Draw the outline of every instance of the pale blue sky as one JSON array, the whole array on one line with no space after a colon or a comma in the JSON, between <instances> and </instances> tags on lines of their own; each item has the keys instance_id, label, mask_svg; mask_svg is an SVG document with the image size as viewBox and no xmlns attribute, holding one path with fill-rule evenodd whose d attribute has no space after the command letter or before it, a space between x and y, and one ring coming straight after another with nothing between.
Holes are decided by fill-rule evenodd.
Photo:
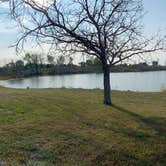
<instances>
[{"instance_id":1,"label":"pale blue sky","mask_svg":"<svg viewBox=\"0 0 166 166\"><path fill-rule=\"evenodd\" d=\"M153 34L159 30L160 28L166 35L166 0L143 0L144 4L144 8L147 13L145 16L143 21L145 26L145 33L148 34ZM12 27L13 25L11 20L6 18L5 16L0 14L0 64L6 63L7 62L12 59L14 60L19 58L21 57L16 56L15 50L13 48L9 48L9 46L13 44L16 39L17 39L19 34L17 29L16 29ZM159 55L161 56L154 57L153 61L154 60L160 59L159 60L161 64L165 64L166 62L166 55ZM7 9L7 5L0 5L0 13L1 13Z\"/></svg>"},{"instance_id":2,"label":"pale blue sky","mask_svg":"<svg viewBox=\"0 0 166 166\"><path fill-rule=\"evenodd\" d=\"M166 29L166 0L143 0L144 4L145 11L147 11L147 13L144 18L144 22L146 30L146 32L152 32L152 33L156 31L160 28L162 29Z\"/></svg>"}]
</instances>

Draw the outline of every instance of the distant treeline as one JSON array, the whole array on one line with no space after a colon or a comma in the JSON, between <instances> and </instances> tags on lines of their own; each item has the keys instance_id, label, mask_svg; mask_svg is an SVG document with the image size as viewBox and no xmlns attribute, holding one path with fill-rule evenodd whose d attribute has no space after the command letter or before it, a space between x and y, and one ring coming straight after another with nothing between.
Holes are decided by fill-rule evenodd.
<instances>
[{"instance_id":1,"label":"distant treeline","mask_svg":"<svg viewBox=\"0 0 166 166\"><path fill-rule=\"evenodd\" d=\"M9 78L17 78L34 76L45 75L57 75L68 74L89 73L101 73L102 71L101 65L100 61L96 58L87 60L84 62L80 62L78 66L73 64L73 58L68 56L67 61L64 56L60 56L55 60L54 56L49 55L48 54L47 59L45 62L41 54L31 54L27 53L23 59L24 60L19 60L15 62L11 62L7 64L0 68L0 77ZM158 62L154 61L151 66L146 63L142 63L131 65L125 64L121 64L114 66L111 68L111 72L130 72L149 71L153 71L166 70L166 66L160 66L159 67Z\"/></svg>"}]
</instances>

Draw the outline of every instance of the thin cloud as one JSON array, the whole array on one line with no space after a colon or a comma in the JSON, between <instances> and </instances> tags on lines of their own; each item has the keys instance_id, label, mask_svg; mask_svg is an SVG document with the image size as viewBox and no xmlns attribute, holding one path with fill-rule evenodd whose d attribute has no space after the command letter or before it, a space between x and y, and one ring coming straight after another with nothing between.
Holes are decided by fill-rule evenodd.
<instances>
[{"instance_id":1,"label":"thin cloud","mask_svg":"<svg viewBox=\"0 0 166 166\"><path fill-rule=\"evenodd\" d=\"M8 21L5 21L1 20L0 23L0 33L17 33L18 32L18 28L17 28L15 24L14 26L14 22L11 26Z\"/></svg>"}]
</instances>

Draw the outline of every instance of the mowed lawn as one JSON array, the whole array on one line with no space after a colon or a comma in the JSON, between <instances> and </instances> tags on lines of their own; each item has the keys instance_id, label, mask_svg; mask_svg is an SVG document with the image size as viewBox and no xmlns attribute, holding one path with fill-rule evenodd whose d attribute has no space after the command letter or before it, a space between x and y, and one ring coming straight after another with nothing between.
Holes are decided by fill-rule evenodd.
<instances>
[{"instance_id":1,"label":"mowed lawn","mask_svg":"<svg viewBox=\"0 0 166 166\"><path fill-rule=\"evenodd\" d=\"M4 88L0 87L0 164L7 166L15 166L19 165L34 166L94 166L102 165L105 166L126 166L162 166L166 166L166 92L156 93L141 93L113 91L112 94L114 106L106 106L102 104L102 90L60 89L55 89L21 90Z\"/></svg>"}]
</instances>

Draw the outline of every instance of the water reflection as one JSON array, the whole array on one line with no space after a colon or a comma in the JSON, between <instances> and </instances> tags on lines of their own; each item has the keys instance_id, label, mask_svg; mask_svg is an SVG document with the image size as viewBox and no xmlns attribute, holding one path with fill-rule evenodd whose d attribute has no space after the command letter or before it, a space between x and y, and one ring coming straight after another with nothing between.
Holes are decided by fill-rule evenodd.
<instances>
[{"instance_id":1,"label":"water reflection","mask_svg":"<svg viewBox=\"0 0 166 166\"><path fill-rule=\"evenodd\" d=\"M70 88L77 88L90 89L99 88L103 89L103 75L101 74L76 74L74 75L69 75L53 76L49 76L35 77L23 79L12 80L0 81L0 85L7 87L16 88L25 88L29 87L32 88L59 88L63 87ZM166 71L159 71L155 72L144 72L122 73L112 73L111 76L111 85L112 89L117 90L121 90L142 91L149 91L154 92L161 91L161 89L166 89Z\"/></svg>"}]
</instances>

